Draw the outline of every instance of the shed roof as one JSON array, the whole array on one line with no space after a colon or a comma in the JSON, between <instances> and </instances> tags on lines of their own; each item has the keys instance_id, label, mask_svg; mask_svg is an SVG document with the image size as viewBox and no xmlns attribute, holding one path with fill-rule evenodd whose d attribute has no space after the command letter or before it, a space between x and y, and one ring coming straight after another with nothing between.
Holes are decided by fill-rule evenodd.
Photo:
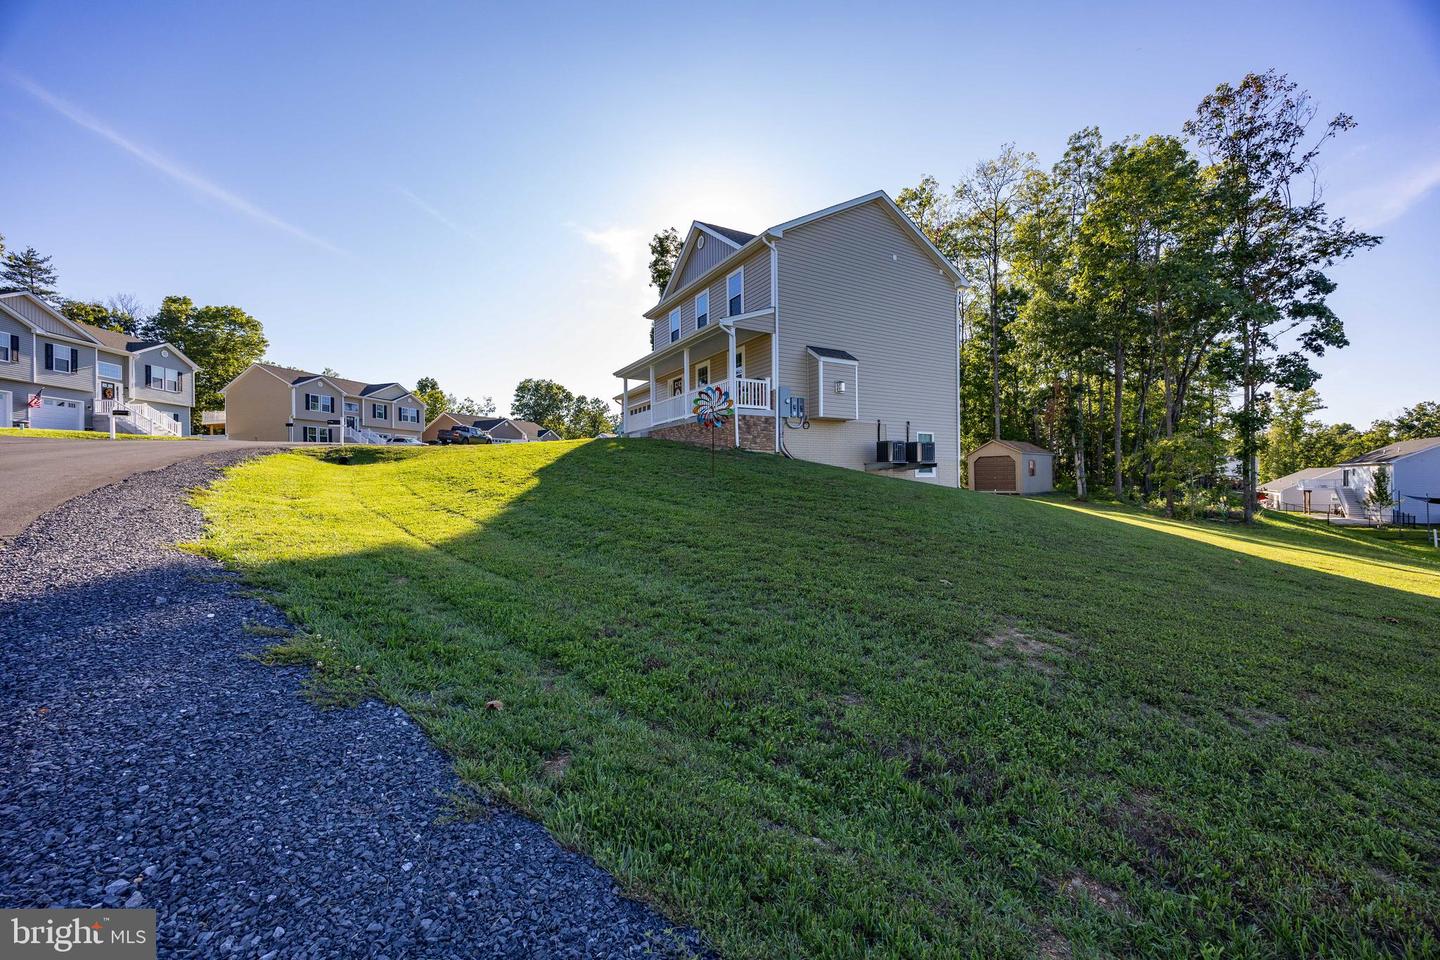
<instances>
[{"instance_id":1,"label":"shed roof","mask_svg":"<svg viewBox=\"0 0 1440 960\"><path fill-rule=\"evenodd\" d=\"M1032 443L1021 441L1008 440L996 438L988 441L975 449L972 454L991 444L1001 445L1020 453L1048 456L1054 456L1053 452Z\"/></svg>"},{"instance_id":2,"label":"shed roof","mask_svg":"<svg viewBox=\"0 0 1440 960\"><path fill-rule=\"evenodd\" d=\"M1279 490L1293 486L1298 483L1318 479L1339 472L1340 467L1321 467L1317 468L1306 468L1261 484L1259 490Z\"/></svg>"},{"instance_id":3,"label":"shed roof","mask_svg":"<svg viewBox=\"0 0 1440 960\"><path fill-rule=\"evenodd\" d=\"M844 350L807 345L807 350L821 358L828 359L842 360L859 363L858 358Z\"/></svg>"}]
</instances>

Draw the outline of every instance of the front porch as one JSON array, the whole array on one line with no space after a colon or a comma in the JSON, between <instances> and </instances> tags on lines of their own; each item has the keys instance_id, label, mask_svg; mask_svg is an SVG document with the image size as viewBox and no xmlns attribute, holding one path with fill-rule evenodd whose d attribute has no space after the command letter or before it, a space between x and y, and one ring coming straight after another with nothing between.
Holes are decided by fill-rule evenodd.
<instances>
[{"instance_id":1,"label":"front porch","mask_svg":"<svg viewBox=\"0 0 1440 960\"><path fill-rule=\"evenodd\" d=\"M734 401L736 414L722 441L752 449L773 449L774 392L772 388L772 317L736 317L734 324L722 321L657 350L629 367L616 372L625 388L618 398L622 411L622 432L628 436L651 436L695 442L708 442L710 436L692 438L693 404L701 389L709 386L727 391ZM641 382L632 386L632 378Z\"/></svg>"}]
</instances>

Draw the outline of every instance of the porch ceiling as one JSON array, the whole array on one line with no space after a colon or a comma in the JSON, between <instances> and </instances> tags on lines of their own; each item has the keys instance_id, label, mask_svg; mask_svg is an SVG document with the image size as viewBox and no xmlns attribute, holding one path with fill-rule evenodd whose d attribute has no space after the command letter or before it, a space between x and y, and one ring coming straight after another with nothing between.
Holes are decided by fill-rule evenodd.
<instances>
[{"instance_id":1,"label":"porch ceiling","mask_svg":"<svg viewBox=\"0 0 1440 960\"><path fill-rule=\"evenodd\" d=\"M615 377L648 378L650 365L669 370L672 363L678 366L686 348L691 351L692 357L724 352L727 348L730 325L734 326L737 331L774 332L774 318L773 311L766 310L729 319L721 320L703 330L695 331L675 342L666 344L629 365L614 372Z\"/></svg>"}]
</instances>

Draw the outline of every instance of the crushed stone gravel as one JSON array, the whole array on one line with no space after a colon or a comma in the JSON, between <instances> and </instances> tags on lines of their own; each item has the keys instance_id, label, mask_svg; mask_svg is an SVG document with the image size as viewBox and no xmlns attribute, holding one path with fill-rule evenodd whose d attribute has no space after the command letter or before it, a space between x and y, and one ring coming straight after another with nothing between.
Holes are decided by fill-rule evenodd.
<instances>
[{"instance_id":1,"label":"crushed stone gravel","mask_svg":"<svg viewBox=\"0 0 1440 960\"><path fill-rule=\"evenodd\" d=\"M464 792L450 765L401 710L371 701L352 709L319 709L302 697L300 669L265 666L252 658L272 641L244 627L292 628L278 611L250 595L219 564L172 547L201 535L202 523L186 494L253 452L219 453L136 476L63 504L0 549L0 907L142 907L156 909L161 957L586 957L686 956L707 953L694 930L677 929L651 908L623 896L613 878L585 857L562 848L539 824L479 799L481 815L457 819L453 797Z\"/></svg>"}]
</instances>

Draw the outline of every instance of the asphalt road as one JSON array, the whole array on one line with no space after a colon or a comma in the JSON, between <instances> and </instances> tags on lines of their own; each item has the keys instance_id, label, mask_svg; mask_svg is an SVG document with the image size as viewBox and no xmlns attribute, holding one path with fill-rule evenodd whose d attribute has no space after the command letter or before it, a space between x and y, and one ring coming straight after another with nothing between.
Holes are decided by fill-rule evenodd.
<instances>
[{"instance_id":1,"label":"asphalt road","mask_svg":"<svg viewBox=\"0 0 1440 960\"><path fill-rule=\"evenodd\" d=\"M12 538L25 529L33 520L67 501L137 473L146 472L217 451L273 448L284 445L264 442L217 440L174 441L150 440L123 441L47 439L0 436L0 541Z\"/></svg>"}]
</instances>

